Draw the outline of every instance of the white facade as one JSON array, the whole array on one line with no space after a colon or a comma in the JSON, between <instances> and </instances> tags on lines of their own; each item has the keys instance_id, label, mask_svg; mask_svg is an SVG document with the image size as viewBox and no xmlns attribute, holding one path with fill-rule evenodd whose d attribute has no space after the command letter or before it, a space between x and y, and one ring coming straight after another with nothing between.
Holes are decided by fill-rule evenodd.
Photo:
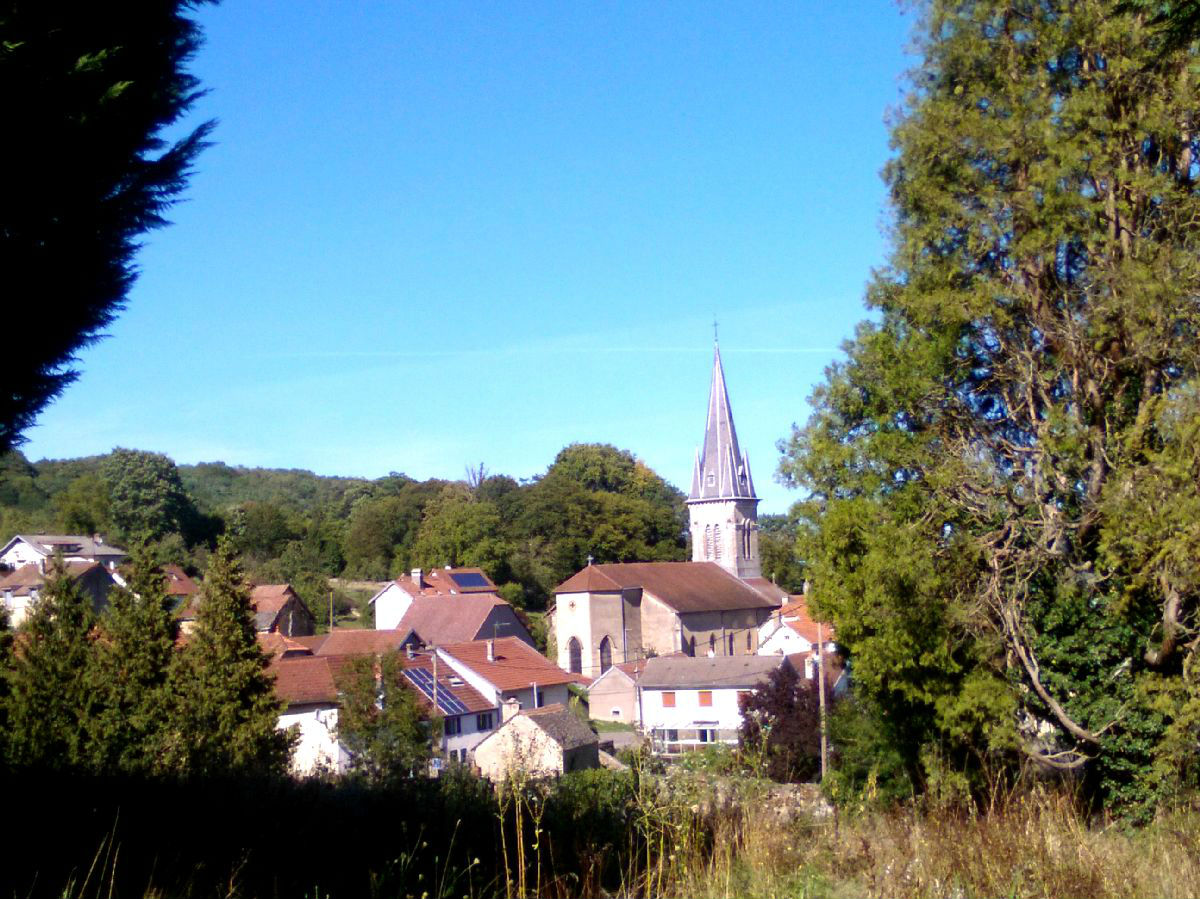
<instances>
[{"instance_id":1,"label":"white facade","mask_svg":"<svg viewBox=\"0 0 1200 899\"><path fill-rule=\"evenodd\" d=\"M443 720L443 733L441 745L441 754L453 761L466 762L477 745L494 731L500 723L500 710L496 708L480 712L470 712L455 716L445 716Z\"/></svg>"},{"instance_id":2,"label":"white facade","mask_svg":"<svg viewBox=\"0 0 1200 899\"><path fill-rule=\"evenodd\" d=\"M32 605L37 597L25 596L14 596L10 590L3 595L3 602L8 614L9 627L15 628L21 625L32 611Z\"/></svg>"},{"instance_id":3,"label":"white facade","mask_svg":"<svg viewBox=\"0 0 1200 899\"><path fill-rule=\"evenodd\" d=\"M696 747L715 742L737 745L737 732L743 722L738 699L742 694L752 692L750 688L655 688L641 689L640 706L643 730L652 734L656 747L671 746L683 749Z\"/></svg>"},{"instance_id":4,"label":"white facade","mask_svg":"<svg viewBox=\"0 0 1200 899\"><path fill-rule=\"evenodd\" d=\"M375 606L375 629L395 629L413 602L413 597L393 581L377 593L370 601Z\"/></svg>"},{"instance_id":5,"label":"white facade","mask_svg":"<svg viewBox=\"0 0 1200 899\"><path fill-rule=\"evenodd\" d=\"M814 644L802 636L785 622L781 622L776 619L771 619L762 626L760 633L759 655L790 655L800 653L807 653L813 648ZM834 644L828 643L829 648Z\"/></svg>"},{"instance_id":6,"label":"white facade","mask_svg":"<svg viewBox=\"0 0 1200 899\"><path fill-rule=\"evenodd\" d=\"M301 777L324 773L343 773L348 769L350 757L337 738L338 707L333 704L315 704L289 707L278 719L277 729L284 730L294 728L297 735L290 764L291 772Z\"/></svg>"},{"instance_id":7,"label":"white facade","mask_svg":"<svg viewBox=\"0 0 1200 899\"><path fill-rule=\"evenodd\" d=\"M517 688L504 688L498 687L468 665L439 647L436 652L440 661L445 663L469 685L477 691L487 700L494 700L498 708L507 700L516 699L522 709L541 707L557 703L567 705L569 698L569 692L566 684L557 684L549 686L537 686L538 697L535 703L534 690L535 684Z\"/></svg>"}]
</instances>

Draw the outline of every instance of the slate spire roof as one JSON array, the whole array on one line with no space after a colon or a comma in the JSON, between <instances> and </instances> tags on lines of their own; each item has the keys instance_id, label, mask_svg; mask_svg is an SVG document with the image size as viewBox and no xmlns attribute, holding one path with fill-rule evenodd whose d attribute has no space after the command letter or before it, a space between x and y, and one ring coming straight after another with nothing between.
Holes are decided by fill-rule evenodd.
<instances>
[{"instance_id":1,"label":"slate spire roof","mask_svg":"<svg viewBox=\"0 0 1200 899\"><path fill-rule=\"evenodd\" d=\"M739 448L718 345L714 341L714 359L704 443L697 451L689 502L722 499L756 499L747 456Z\"/></svg>"}]
</instances>

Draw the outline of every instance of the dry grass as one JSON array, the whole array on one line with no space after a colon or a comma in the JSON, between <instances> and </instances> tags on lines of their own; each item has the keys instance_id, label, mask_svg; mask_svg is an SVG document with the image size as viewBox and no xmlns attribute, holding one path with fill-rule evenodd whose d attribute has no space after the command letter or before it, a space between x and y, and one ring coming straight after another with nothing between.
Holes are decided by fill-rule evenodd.
<instances>
[{"instance_id":1,"label":"dry grass","mask_svg":"<svg viewBox=\"0 0 1200 899\"><path fill-rule=\"evenodd\" d=\"M852 821L795 821L781 827L759 812L727 817L715 825L714 851L708 858L693 857L664 894L703 897L761 896L864 897L1124 897L1139 896L1200 897L1200 816L1193 812L1165 818L1140 831L1086 824L1065 797L1039 794L1015 800L990 813L972 815L959 811L904 811L887 814L865 814Z\"/></svg>"}]
</instances>

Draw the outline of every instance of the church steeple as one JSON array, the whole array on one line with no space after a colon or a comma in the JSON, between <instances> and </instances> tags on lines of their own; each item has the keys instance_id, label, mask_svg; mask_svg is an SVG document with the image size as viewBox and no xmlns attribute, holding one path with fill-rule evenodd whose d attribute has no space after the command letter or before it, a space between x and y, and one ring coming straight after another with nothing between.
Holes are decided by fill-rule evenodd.
<instances>
[{"instance_id":1,"label":"church steeple","mask_svg":"<svg viewBox=\"0 0 1200 899\"><path fill-rule=\"evenodd\" d=\"M703 446L697 450L689 501L719 499L756 499L748 459L740 450L735 429L719 348L714 340L714 358L706 427Z\"/></svg>"},{"instance_id":2,"label":"church steeple","mask_svg":"<svg viewBox=\"0 0 1200 899\"><path fill-rule=\"evenodd\" d=\"M713 561L736 576L744 578L761 576L761 564L758 558L757 503L748 458L739 448L719 347L714 339L714 357L704 443L696 452L691 490L688 499L693 555L693 561Z\"/></svg>"}]
</instances>

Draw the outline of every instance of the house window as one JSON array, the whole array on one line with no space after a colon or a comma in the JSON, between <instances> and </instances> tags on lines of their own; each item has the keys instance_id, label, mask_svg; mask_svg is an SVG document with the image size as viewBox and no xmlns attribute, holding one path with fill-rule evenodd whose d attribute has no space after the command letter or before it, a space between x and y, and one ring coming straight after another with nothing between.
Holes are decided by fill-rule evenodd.
<instances>
[{"instance_id":1,"label":"house window","mask_svg":"<svg viewBox=\"0 0 1200 899\"><path fill-rule=\"evenodd\" d=\"M602 640L599 647L600 669L601 675L612 667L612 643L609 637L605 636Z\"/></svg>"},{"instance_id":2,"label":"house window","mask_svg":"<svg viewBox=\"0 0 1200 899\"><path fill-rule=\"evenodd\" d=\"M444 735L451 736L460 734L462 729L461 717L455 716L453 717L447 717L444 722Z\"/></svg>"},{"instance_id":3,"label":"house window","mask_svg":"<svg viewBox=\"0 0 1200 899\"><path fill-rule=\"evenodd\" d=\"M727 638L728 651L727 654L731 656L734 655L735 649L734 643L734 639L735 639L733 634L729 634Z\"/></svg>"},{"instance_id":4,"label":"house window","mask_svg":"<svg viewBox=\"0 0 1200 899\"><path fill-rule=\"evenodd\" d=\"M611 714L613 718L621 718L621 709L617 707L613 707L611 710Z\"/></svg>"},{"instance_id":5,"label":"house window","mask_svg":"<svg viewBox=\"0 0 1200 899\"><path fill-rule=\"evenodd\" d=\"M662 703L664 708L672 708L676 707L676 694L672 691L662 693Z\"/></svg>"},{"instance_id":6,"label":"house window","mask_svg":"<svg viewBox=\"0 0 1200 899\"><path fill-rule=\"evenodd\" d=\"M747 630L746 637L746 648L749 653L752 649L752 635L750 630Z\"/></svg>"},{"instance_id":7,"label":"house window","mask_svg":"<svg viewBox=\"0 0 1200 899\"><path fill-rule=\"evenodd\" d=\"M486 713L477 714L477 731L490 731L493 727L493 715L490 711Z\"/></svg>"},{"instance_id":8,"label":"house window","mask_svg":"<svg viewBox=\"0 0 1200 899\"><path fill-rule=\"evenodd\" d=\"M677 729L667 729L665 733L666 741L671 743L678 742L679 737Z\"/></svg>"},{"instance_id":9,"label":"house window","mask_svg":"<svg viewBox=\"0 0 1200 899\"><path fill-rule=\"evenodd\" d=\"M697 734L699 743L709 743L716 742L716 733L715 729L698 729Z\"/></svg>"},{"instance_id":10,"label":"house window","mask_svg":"<svg viewBox=\"0 0 1200 899\"><path fill-rule=\"evenodd\" d=\"M568 643L569 663L569 672L578 674L582 673L582 646L579 640L575 637L571 637Z\"/></svg>"},{"instance_id":11,"label":"house window","mask_svg":"<svg viewBox=\"0 0 1200 899\"><path fill-rule=\"evenodd\" d=\"M713 704L713 696L712 691L699 691L699 706L704 707L711 707Z\"/></svg>"},{"instance_id":12,"label":"house window","mask_svg":"<svg viewBox=\"0 0 1200 899\"><path fill-rule=\"evenodd\" d=\"M710 634L709 643L709 656L715 656L715 635Z\"/></svg>"},{"instance_id":13,"label":"house window","mask_svg":"<svg viewBox=\"0 0 1200 899\"><path fill-rule=\"evenodd\" d=\"M545 702L544 691L540 690L536 691L535 708L541 708L545 706Z\"/></svg>"}]
</instances>

